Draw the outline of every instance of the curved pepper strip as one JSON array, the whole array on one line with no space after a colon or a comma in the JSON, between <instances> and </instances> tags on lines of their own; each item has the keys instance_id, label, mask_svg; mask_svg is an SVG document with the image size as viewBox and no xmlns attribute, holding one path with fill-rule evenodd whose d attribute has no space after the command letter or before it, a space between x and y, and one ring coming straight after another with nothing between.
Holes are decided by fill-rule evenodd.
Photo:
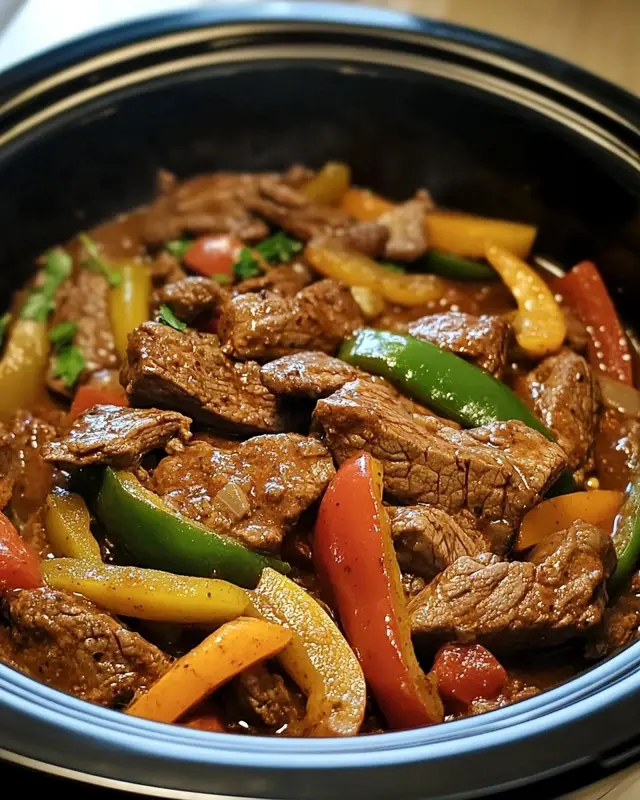
<instances>
[{"instance_id":1,"label":"curved pepper strip","mask_svg":"<svg viewBox=\"0 0 640 800\"><path fill-rule=\"evenodd\" d=\"M136 698L126 711L130 715L164 723L173 723L210 693L246 669L277 654L289 643L292 634L284 628L259 619L242 617L222 626L191 651L174 663L170 669L145 693Z\"/></svg>"},{"instance_id":2,"label":"curved pepper strip","mask_svg":"<svg viewBox=\"0 0 640 800\"><path fill-rule=\"evenodd\" d=\"M184 624L199 624L216 625L242 615L250 605L248 594L238 587L225 581L208 578L198 578L136 567L117 566L72 558L61 558L45 561L42 566L43 574L48 584L56 589L80 594L114 614L134 617L139 619Z\"/></svg>"},{"instance_id":3,"label":"curved pepper strip","mask_svg":"<svg viewBox=\"0 0 640 800\"><path fill-rule=\"evenodd\" d=\"M335 162L329 161L322 168L302 189L302 193L312 201L320 204L331 205L339 204L351 184L351 168L343 162Z\"/></svg>"},{"instance_id":4,"label":"curved pepper strip","mask_svg":"<svg viewBox=\"0 0 640 800\"><path fill-rule=\"evenodd\" d=\"M30 319L18 319L11 328L3 356L0 362L0 421L6 421L20 408L31 406L43 389L45 368L47 364L49 345L46 322Z\"/></svg>"},{"instance_id":5,"label":"curved pepper strip","mask_svg":"<svg viewBox=\"0 0 640 800\"><path fill-rule=\"evenodd\" d=\"M612 536L617 557L617 566L608 583L610 594L620 589L636 567L640 558L640 475L636 475L627 488L626 498L614 525L614 530Z\"/></svg>"},{"instance_id":6,"label":"curved pepper strip","mask_svg":"<svg viewBox=\"0 0 640 800\"><path fill-rule=\"evenodd\" d=\"M47 537L56 555L63 557L76 558L100 563L102 561L100 548L90 529L90 515L84 500L80 495L62 491L57 491L48 496L46 501L44 518Z\"/></svg>"},{"instance_id":7,"label":"curved pepper strip","mask_svg":"<svg viewBox=\"0 0 640 800\"><path fill-rule=\"evenodd\" d=\"M255 590L251 595L257 609L267 620L284 625L293 632L292 642L278 655L281 664L307 696L306 716L303 724L304 736L352 736L357 734L363 722L367 696L366 684L360 664L344 637L326 612L309 593L285 576L266 567Z\"/></svg>"},{"instance_id":8,"label":"curved pepper strip","mask_svg":"<svg viewBox=\"0 0 640 800\"><path fill-rule=\"evenodd\" d=\"M249 588L255 587L265 566L270 566L281 572L290 571L287 564L250 551L229 537L221 536L195 521L186 519L172 510L154 493L144 488L132 473L107 468L97 502L97 514L112 538L123 546L137 563L154 568L189 575L205 577L215 576Z\"/></svg>"},{"instance_id":9,"label":"curved pepper strip","mask_svg":"<svg viewBox=\"0 0 640 800\"><path fill-rule=\"evenodd\" d=\"M424 674L417 661L411 640L410 624L387 514L382 505L382 467L370 454L363 453L345 462L326 491L319 510L313 538L314 563L332 590L347 638L357 655L368 683L385 717L392 728L401 729L423 726L443 721L443 711L434 676Z\"/></svg>"},{"instance_id":10,"label":"curved pepper strip","mask_svg":"<svg viewBox=\"0 0 640 800\"><path fill-rule=\"evenodd\" d=\"M114 337L116 349L121 359L126 359L128 339L129 334L138 326L149 319L150 313L151 275L149 267L145 265L126 263L118 270L120 279L117 285L111 289L109 297L109 306L111 326Z\"/></svg>"},{"instance_id":11,"label":"curved pepper strip","mask_svg":"<svg viewBox=\"0 0 640 800\"><path fill-rule=\"evenodd\" d=\"M516 340L526 353L535 358L541 358L560 349L566 337L567 331L564 315L550 288L539 274L516 255L501 247L493 245L486 248L486 258L498 273L511 292L519 308L513 323Z\"/></svg>"},{"instance_id":12,"label":"curved pepper strip","mask_svg":"<svg viewBox=\"0 0 640 800\"><path fill-rule=\"evenodd\" d=\"M27 589L36 588L42 585L42 578L39 559L37 555L22 539L16 529L5 515L0 511L0 592L16 589Z\"/></svg>"}]
</instances>

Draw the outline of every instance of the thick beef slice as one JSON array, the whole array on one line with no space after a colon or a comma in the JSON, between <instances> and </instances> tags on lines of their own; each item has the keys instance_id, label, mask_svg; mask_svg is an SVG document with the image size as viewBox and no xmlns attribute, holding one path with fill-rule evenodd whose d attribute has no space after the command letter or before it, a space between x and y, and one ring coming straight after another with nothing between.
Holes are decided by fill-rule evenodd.
<instances>
[{"instance_id":1,"label":"thick beef slice","mask_svg":"<svg viewBox=\"0 0 640 800\"><path fill-rule=\"evenodd\" d=\"M359 374L357 370L346 363L325 353L316 351L306 351L276 359L263 366L260 371L260 377L265 386L273 393L315 399L328 396L345 384L357 378Z\"/></svg>"},{"instance_id":2,"label":"thick beef slice","mask_svg":"<svg viewBox=\"0 0 640 800\"><path fill-rule=\"evenodd\" d=\"M185 442L190 438L190 419L177 412L168 410L131 408L109 405L96 405L79 416L67 434L61 438L48 443L43 450L45 460L64 468L75 468L98 464L113 466L122 469L129 468L138 464L142 456L151 450L162 447L172 438Z\"/></svg>"},{"instance_id":3,"label":"thick beef slice","mask_svg":"<svg viewBox=\"0 0 640 800\"><path fill-rule=\"evenodd\" d=\"M477 317L466 313L450 311L423 317L409 324L408 331L411 335L433 343L442 349L450 351L472 361L489 372L499 377L506 363L508 347L511 331L511 325L504 317L493 315L484 315Z\"/></svg>"},{"instance_id":4,"label":"thick beef slice","mask_svg":"<svg viewBox=\"0 0 640 800\"><path fill-rule=\"evenodd\" d=\"M586 650L586 657L592 659L601 659L615 652L638 639L640 635L640 573L636 572L626 587L605 611L601 624L590 635Z\"/></svg>"},{"instance_id":5,"label":"thick beef slice","mask_svg":"<svg viewBox=\"0 0 640 800\"><path fill-rule=\"evenodd\" d=\"M151 277L153 286L160 288L171 283L182 280L188 276L180 264L179 260L168 251L163 248L150 263Z\"/></svg>"},{"instance_id":6,"label":"thick beef slice","mask_svg":"<svg viewBox=\"0 0 640 800\"><path fill-rule=\"evenodd\" d=\"M13 592L5 597L0 614L0 661L13 668L52 687L97 704L111 706L129 701L136 691L146 689L164 673L170 664L167 657L154 646L79 595L43 588Z\"/></svg>"},{"instance_id":7,"label":"thick beef slice","mask_svg":"<svg viewBox=\"0 0 640 800\"><path fill-rule=\"evenodd\" d=\"M294 262L290 264L272 267L259 276L247 279L235 285L233 290L235 294L241 294L263 292L275 293L285 296L294 296L312 281L312 276L308 267L300 262Z\"/></svg>"},{"instance_id":8,"label":"thick beef slice","mask_svg":"<svg viewBox=\"0 0 640 800\"><path fill-rule=\"evenodd\" d=\"M83 384L94 372L105 368L112 369L117 367L119 363L110 321L108 300L110 291L108 282L104 275L81 267L75 274L64 282L58 291L52 326L65 322L71 322L77 324L77 331L74 337L74 345L79 348L84 357L86 365L78 381ZM72 394L59 378L54 377L56 355L52 354L46 382L52 390L65 395Z\"/></svg>"},{"instance_id":9,"label":"thick beef slice","mask_svg":"<svg viewBox=\"0 0 640 800\"><path fill-rule=\"evenodd\" d=\"M195 276L185 278L167 284L155 292L152 299L152 307L157 309L163 304L167 304L179 319L187 323L191 323L199 316L204 313L212 313L223 307L230 297L230 293L214 280L208 278Z\"/></svg>"},{"instance_id":10,"label":"thick beef slice","mask_svg":"<svg viewBox=\"0 0 640 800\"><path fill-rule=\"evenodd\" d=\"M242 672L233 682L235 694L241 705L249 711L256 721L276 732L297 735L302 733L300 726L304 717L304 703L301 697L290 690L281 675L271 671L267 665L260 664Z\"/></svg>"},{"instance_id":11,"label":"thick beef slice","mask_svg":"<svg viewBox=\"0 0 640 800\"><path fill-rule=\"evenodd\" d=\"M290 415L282 410L275 396L269 392L260 380L260 367L256 362L234 363L221 350L217 336L189 331L180 332L159 323L147 322L140 326L130 335L126 360L121 371L121 380L133 405L178 409L200 422L221 429L238 433L275 432L286 430L292 423Z\"/></svg>"},{"instance_id":12,"label":"thick beef slice","mask_svg":"<svg viewBox=\"0 0 640 800\"><path fill-rule=\"evenodd\" d=\"M285 532L309 506L319 499L334 474L333 462L326 448L315 439L294 434L257 436L241 444L220 448L201 440L193 442L180 453L164 458L154 471L149 487L183 515L196 520L217 532L230 535L251 548L267 550L278 549ZM248 501L248 511L240 520L232 513L227 504L215 496L229 483L239 488Z\"/></svg>"},{"instance_id":13,"label":"thick beef slice","mask_svg":"<svg viewBox=\"0 0 640 800\"><path fill-rule=\"evenodd\" d=\"M434 205L426 192L419 192L416 197L386 212L379 218L378 222L389 230L389 238L385 246L385 257L392 260L403 261L414 261L423 255L427 248L427 242L425 230L425 214Z\"/></svg>"},{"instance_id":14,"label":"thick beef slice","mask_svg":"<svg viewBox=\"0 0 640 800\"><path fill-rule=\"evenodd\" d=\"M331 280L322 280L307 287L293 297L282 297L278 295L260 296L253 293L237 296L224 306L217 326L224 353L240 360L254 359L264 361L304 350L316 350L329 353L335 352L344 339L350 336L354 329L361 326L363 321L359 308L348 288Z\"/></svg>"},{"instance_id":15,"label":"thick beef slice","mask_svg":"<svg viewBox=\"0 0 640 800\"><path fill-rule=\"evenodd\" d=\"M600 396L596 379L584 358L571 350L565 349L556 355L546 358L525 379L526 390L534 409L550 429L556 434L558 443L567 454L569 467L576 469L586 461L593 447L596 430L598 405Z\"/></svg>"},{"instance_id":16,"label":"thick beef slice","mask_svg":"<svg viewBox=\"0 0 640 800\"><path fill-rule=\"evenodd\" d=\"M607 598L605 583L615 566L616 559L610 535L594 526L578 520L569 528L548 537L535 547L526 562L505 562L490 554L460 558L433 580L409 605L413 633L424 645L435 647L447 641L478 642L492 649L503 650L551 645L584 634L602 620Z\"/></svg>"},{"instance_id":17,"label":"thick beef slice","mask_svg":"<svg viewBox=\"0 0 640 800\"><path fill-rule=\"evenodd\" d=\"M403 571L428 579L432 578L462 556L475 556L488 551L490 547L486 538L478 529L476 520L469 512L463 511L452 515L435 506L420 505L414 506L388 508L395 548L400 566Z\"/></svg>"},{"instance_id":18,"label":"thick beef slice","mask_svg":"<svg viewBox=\"0 0 640 800\"><path fill-rule=\"evenodd\" d=\"M314 425L321 430L331 451L339 464L364 449L380 460L384 468L384 485L388 494L407 504L425 503L454 514L464 509L486 521L504 521L513 528L525 512L537 502L565 465L565 456L561 449L519 421L494 423L470 430L460 430L444 424L438 418L412 413L382 384L364 380L358 380L347 384L329 397L318 402L314 414Z\"/></svg>"}]
</instances>

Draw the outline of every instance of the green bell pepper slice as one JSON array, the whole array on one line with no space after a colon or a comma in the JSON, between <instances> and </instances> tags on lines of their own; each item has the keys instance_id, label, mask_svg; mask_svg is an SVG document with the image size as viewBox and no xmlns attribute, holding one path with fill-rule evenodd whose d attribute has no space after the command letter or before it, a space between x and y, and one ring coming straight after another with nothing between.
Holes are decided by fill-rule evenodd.
<instances>
[{"instance_id":1,"label":"green bell pepper slice","mask_svg":"<svg viewBox=\"0 0 640 800\"><path fill-rule=\"evenodd\" d=\"M172 510L154 493L144 488L132 473L107 468L97 502L97 515L111 537L141 566L190 576L220 578L246 588L254 588L259 581L263 568L268 566L285 574L291 569L288 564L250 551L232 539L215 533L203 525L183 517Z\"/></svg>"},{"instance_id":2,"label":"green bell pepper slice","mask_svg":"<svg viewBox=\"0 0 640 800\"><path fill-rule=\"evenodd\" d=\"M424 260L429 271L443 277L455 280L482 281L495 281L498 277L497 273L491 266L450 253L437 250L429 250L426 255Z\"/></svg>"},{"instance_id":3,"label":"green bell pepper slice","mask_svg":"<svg viewBox=\"0 0 640 800\"><path fill-rule=\"evenodd\" d=\"M609 592L613 593L619 590L630 576L640 559L640 475L637 475L628 486L626 499L617 518L616 523L612 537L617 557L617 565L608 583Z\"/></svg>"}]
</instances>

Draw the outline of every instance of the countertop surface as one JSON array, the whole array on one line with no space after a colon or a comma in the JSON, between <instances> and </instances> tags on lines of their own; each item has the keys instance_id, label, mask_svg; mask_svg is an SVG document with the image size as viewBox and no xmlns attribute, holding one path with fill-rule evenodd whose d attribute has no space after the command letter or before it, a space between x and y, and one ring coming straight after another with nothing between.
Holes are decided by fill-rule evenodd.
<instances>
[{"instance_id":1,"label":"countertop surface","mask_svg":"<svg viewBox=\"0 0 640 800\"><path fill-rule=\"evenodd\" d=\"M640 0L386 0L360 0L361 5L384 6L490 31L552 53L592 71L640 95ZM90 31L143 16L207 4L207 0L86 0L68 5L64 0L0 0L0 70L38 52ZM633 767L588 788L565 796L567 800L640 800L640 769ZM549 800L552 796L544 788L531 795L538 800ZM81 788L77 796L85 796L86 789ZM77 795L65 792L68 798Z\"/></svg>"}]
</instances>

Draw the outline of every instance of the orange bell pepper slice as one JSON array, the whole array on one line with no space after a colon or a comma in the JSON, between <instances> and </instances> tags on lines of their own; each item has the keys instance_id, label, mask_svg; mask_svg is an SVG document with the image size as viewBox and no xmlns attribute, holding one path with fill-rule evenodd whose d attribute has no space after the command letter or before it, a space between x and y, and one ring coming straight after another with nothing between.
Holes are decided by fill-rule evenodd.
<instances>
[{"instance_id":1,"label":"orange bell pepper slice","mask_svg":"<svg viewBox=\"0 0 640 800\"><path fill-rule=\"evenodd\" d=\"M175 721L206 696L244 670L279 653L291 641L291 633L284 628L259 619L247 617L241 617L223 625L195 648L174 663L170 669L145 693L134 699L126 712L131 715L159 722L171 723Z\"/></svg>"},{"instance_id":2,"label":"orange bell pepper slice","mask_svg":"<svg viewBox=\"0 0 640 800\"><path fill-rule=\"evenodd\" d=\"M332 591L348 641L355 650L368 683L391 728L404 729L428 725L443 721L443 710L434 675L425 675L418 663L411 640L410 624L401 582L401 576L394 550L388 517L382 503L382 468L380 462L363 452L344 463L326 492L320 506L313 539L314 563Z\"/></svg>"},{"instance_id":3,"label":"orange bell pepper slice","mask_svg":"<svg viewBox=\"0 0 640 800\"><path fill-rule=\"evenodd\" d=\"M612 531L614 520L621 507L624 497L624 492L609 490L594 490L587 492L576 492L555 497L544 501L535 507L524 516L514 547L515 551L523 551L537 544L549 535L569 527L577 519L596 525L607 531Z\"/></svg>"},{"instance_id":4,"label":"orange bell pepper slice","mask_svg":"<svg viewBox=\"0 0 640 800\"><path fill-rule=\"evenodd\" d=\"M95 405L115 405L124 407L128 406L128 400L124 389L119 390L114 388L86 384L78 388L73 399L70 410L70 416L75 419L87 410Z\"/></svg>"},{"instance_id":5,"label":"orange bell pepper slice","mask_svg":"<svg viewBox=\"0 0 640 800\"><path fill-rule=\"evenodd\" d=\"M302 189L302 193L313 202L326 205L338 205L348 189L351 182L351 169L346 163L329 161L322 168Z\"/></svg>"}]
</instances>

